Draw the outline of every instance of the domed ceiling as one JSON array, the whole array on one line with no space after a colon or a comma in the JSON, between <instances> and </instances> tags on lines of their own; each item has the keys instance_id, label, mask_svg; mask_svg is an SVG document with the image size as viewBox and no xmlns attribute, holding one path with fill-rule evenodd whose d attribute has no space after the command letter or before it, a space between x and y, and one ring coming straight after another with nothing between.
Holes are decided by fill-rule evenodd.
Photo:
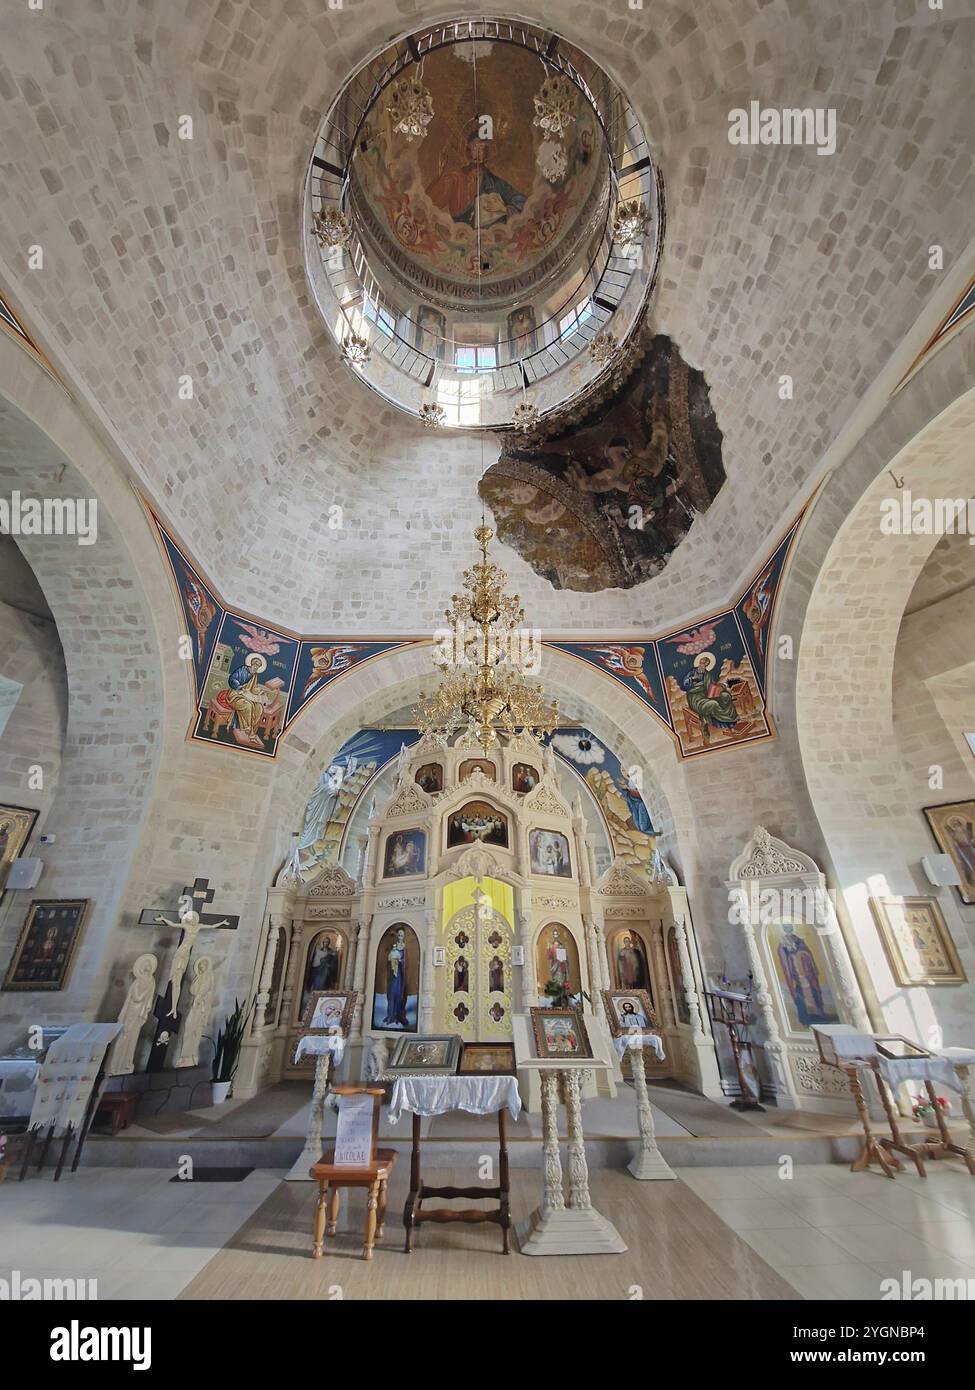
<instances>
[{"instance_id":1,"label":"domed ceiling","mask_svg":"<svg viewBox=\"0 0 975 1390\"><path fill-rule=\"evenodd\" d=\"M361 231L406 285L423 297L450 306L479 308L482 297L498 305L544 289L543 281L556 281L592 259L589 243L601 233L607 214L611 180L604 136L591 106L571 84L564 84L571 103L564 138L556 138L538 122L535 100L549 76L538 54L509 43L483 41L441 49L426 55L414 81L428 92L433 115L421 139L395 129L400 110L395 82L360 129L350 177L350 203Z\"/></svg>"}]
</instances>

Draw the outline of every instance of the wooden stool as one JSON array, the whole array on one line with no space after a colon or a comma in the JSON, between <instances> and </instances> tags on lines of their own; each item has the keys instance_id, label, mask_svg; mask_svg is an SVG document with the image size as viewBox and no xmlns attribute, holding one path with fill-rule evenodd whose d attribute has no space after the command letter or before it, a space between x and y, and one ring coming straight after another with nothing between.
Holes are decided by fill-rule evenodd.
<instances>
[{"instance_id":1,"label":"wooden stool","mask_svg":"<svg viewBox=\"0 0 975 1390\"><path fill-rule=\"evenodd\" d=\"M321 1160L310 1169L310 1176L319 1183L319 1193L315 1221L313 1257L320 1258L323 1253L323 1243L326 1230L326 1206L328 1202L328 1218L327 1235L334 1236L336 1232L341 1187L364 1187L368 1189L368 1200L365 1239L362 1258L367 1261L372 1259L375 1239L383 1239L387 1199L387 1189L389 1177L395 1165L397 1155L394 1150L376 1150L376 1161L364 1169L334 1164L334 1148L326 1151Z\"/></svg>"},{"instance_id":2,"label":"wooden stool","mask_svg":"<svg viewBox=\"0 0 975 1390\"><path fill-rule=\"evenodd\" d=\"M120 1129L127 1128L135 1116L138 1097L136 1093L110 1092L102 1094L95 1117L109 1117L112 1135L117 1134Z\"/></svg>"}]
</instances>

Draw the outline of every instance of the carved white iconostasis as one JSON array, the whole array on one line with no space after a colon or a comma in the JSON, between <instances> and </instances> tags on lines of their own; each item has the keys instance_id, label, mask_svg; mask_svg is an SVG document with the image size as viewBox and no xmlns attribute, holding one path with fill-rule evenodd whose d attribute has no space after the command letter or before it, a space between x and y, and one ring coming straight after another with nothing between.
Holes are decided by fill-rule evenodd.
<instances>
[{"instance_id":1,"label":"carved white iconostasis","mask_svg":"<svg viewBox=\"0 0 975 1390\"><path fill-rule=\"evenodd\" d=\"M830 1111L846 1107L849 1097L846 1078L839 1070L822 1066L810 1026L818 1022L844 1022L870 1034L872 1029L823 873L813 859L757 826L742 853L732 862L728 884L732 922L741 926L753 975L757 1036L765 1062L764 1091L781 1106Z\"/></svg>"},{"instance_id":2,"label":"carved white iconostasis","mask_svg":"<svg viewBox=\"0 0 975 1390\"><path fill-rule=\"evenodd\" d=\"M589 997L583 1008L602 1013L601 989L621 986L621 955L629 982L644 971L666 1037L667 1059L650 1076L676 1076L708 1094L721 1095L686 896L666 868L656 884L616 863L594 884L593 857L580 798L571 806L560 790L554 753L521 736L507 740L487 757L427 737L400 755L392 788L384 807L372 806L356 882L336 864L324 865L310 882L286 882L270 890L253 983L254 1017L235 1082L235 1095L248 1096L284 1077L311 1074L310 1064L291 1065L305 999L311 988L354 988L358 995L341 1075L356 1079L377 1074L397 1037L410 1033L457 1033L468 1041L511 1041L513 1015L543 1001L545 984L552 973ZM537 1077L524 1077L523 1091L529 1109L539 1105ZM604 1094L616 1091L612 1078L600 1082Z\"/></svg>"}]
</instances>

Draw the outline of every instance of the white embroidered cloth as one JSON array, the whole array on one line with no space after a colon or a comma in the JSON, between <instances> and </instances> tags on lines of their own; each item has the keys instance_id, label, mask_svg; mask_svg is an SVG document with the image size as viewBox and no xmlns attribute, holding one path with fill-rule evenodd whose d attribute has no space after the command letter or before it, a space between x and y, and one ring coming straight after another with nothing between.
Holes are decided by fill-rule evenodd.
<instances>
[{"instance_id":1,"label":"white embroidered cloth","mask_svg":"<svg viewBox=\"0 0 975 1390\"><path fill-rule=\"evenodd\" d=\"M388 1113L389 1124L395 1124L405 1111L427 1117L458 1110L483 1116L506 1108L516 1120L522 1105L515 1076L472 1076L409 1077L396 1077Z\"/></svg>"},{"instance_id":2,"label":"white embroidered cloth","mask_svg":"<svg viewBox=\"0 0 975 1390\"><path fill-rule=\"evenodd\" d=\"M304 1055L315 1056L320 1056L330 1052L334 1054L334 1063L339 1064L344 1053L345 1041L341 1034L335 1034L307 1034L300 1039L297 1045L294 1060L296 1064Z\"/></svg>"},{"instance_id":3,"label":"white embroidered cloth","mask_svg":"<svg viewBox=\"0 0 975 1390\"><path fill-rule=\"evenodd\" d=\"M631 1033L627 1033L613 1038L614 1046L621 1061L628 1050L647 1047L654 1051L658 1061L665 1061L665 1052L662 1037L654 1033L643 1033L635 1030Z\"/></svg>"},{"instance_id":4,"label":"white embroidered cloth","mask_svg":"<svg viewBox=\"0 0 975 1390\"><path fill-rule=\"evenodd\" d=\"M40 1064L36 1060L26 1059L8 1059L0 1058L0 1117L12 1117L30 1114L40 1069Z\"/></svg>"},{"instance_id":5,"label":"white embroidered cloth","mask_svg":"<svg viewBox=\"0 0 975 1390\"><path fill-rule=\"evenodd\" d=\"M950 1061L955 1065L968 1067L975 1064L975 1048L956 1047L935 1049L937 1055Z\"/></svg>"},{"instance_id":6,"label":"white embroidered cloth","mask_svg":"<svg viewBox=\"0 0 975 1390\"><path fill-rule=\"evenodd\" d=\"M837 1058L850 1061L868 1060L876 1054L876 1044L873 1037L860 1031L849 1024L813 1024L812 1031L816 1034L820 1034L827 1038L831 1049Z\"/></svg>"},{"instance_id":7,"label":"white embroidered cloth","mask_svg":"<svg viewBox=\"0 0 975 1390\"><path fill-rule=\"evenodd\" d=\"M959 1079L956 1074L953 1061L941 1056L935 1056L924 1058L879 1058L879 1069L884 1079L892 1088L910 1081L923 1082L929 1080L956 1090L960 1089Z\"/></svg>"}]
</instances>

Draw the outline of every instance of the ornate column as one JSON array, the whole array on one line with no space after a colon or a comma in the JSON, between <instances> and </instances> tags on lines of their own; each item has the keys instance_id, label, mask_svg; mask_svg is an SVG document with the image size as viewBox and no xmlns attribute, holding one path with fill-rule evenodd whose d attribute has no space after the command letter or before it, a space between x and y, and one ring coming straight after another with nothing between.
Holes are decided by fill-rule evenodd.
<instances>
[{"instance_id":1,"label":"ornate column","mask_svg":"<svg viewBox=\"0 0 975 1390\"><path fill-rule=\"evenodd\" d=\"M603 987L599 944L594 921L591 916L583 915L583 921L586 933L590 986L592 990L593 1006L594 1013L605 1020L605 1009L601 991Z\"/></svg>"},{"instance_id":2,"label":"ornate column","mask_svg":"<svg viewBox=\"0 0 975 1390\"><path fill-rule=\"evenodd\" d=\"M544 1185L542 1208L543 1213L565 1210L562 1170L558 1138L558 1073L552 1070L542 1070L541 1077L543 1132Z\"/></svg>"},{"instance_id":3,"label":"ornate column","mask_svg":"<svg viewBox=\"0 0 975 1390\"><path fill-rule=\"evenodd\" d=\"M631 1072L637 1101L640 1147L628 1165L628 1169L634 1177L642 1180L655 1179L676 1179L675 1175L661 1155L656 1142L652 1111L646 1084L644 1050L642 1046L630 1046Z\"/></svg>"},{"instance_id":4,"label":"ornate column","mask_svg":"<svg viewBox=\"0 0 975 1390\"><path fill-rule=\"evenodd\" d=\"M281 932L288 919L279 913L271 913L269 921L264 957L255 1004L252 1031L260 1032L265 1024L266 1009L269 999L276 953Z\"/></svg>"},{"instance_id":5,"label":"ornate column","mask_svg":"<svg viewBox=\"0 0 975 1390\"><path fill-rule=\"evenodd\" d=\"M427 908L424 914L426 925L425 941L422 956L422 967L420 983L419 1022L419 1032L430 1033L434 1030L434 1010L435 994L433 961L437 914L435 910Z\"/></svg>"},{"instance_id":6,"label":"ornate column","mask_svg":"<svg viewBox=\"0 0 975 1390\"><path fill-rule=\"evenodd\" d=\"M607 944L604 925L594 918L594 926L597 942L597 952L602 988L608 989L612 988L612 979L610 970Z\"/></svg>"},{"instance_id":7,"label":"ornate column","mask_svg":"<svg viewBox=\"0 0 975 1390\"><path fill-rule=\"evenodd\" d=\"M559 1073L562 1085L566 1108L568 1141L569 1194L568 1205L570 1209L589 1209L591 1205L588 1170L581 1113L581 1096L580 1091L581 1073L579 1069Z\"/></svg>"},{"instance_id":8,"label":"ornate column","mask_svg":"<svg viewBox=\"0 0 975 1390\"><path fill-rule=\"evenodd\" d=\"M290 954L283 986L281 1006L279 1013L279 1020L283 1026L290 1029L292 1008L302 953L302 939L301 923L295 920L292 925Z\"/></svg>"},{"instance_id":9,"label":"ornate column","mask_svg":"<svg viewBox=\"0 0 975 1390\"><path fill-rule=\"evenodd\" d=\"M364 883L368 848L368 836L359 836L357 839L357 853L356 876L357 884L361 890Z\"/></svg>"},{"instance_id":10,"label":"ornate column","mask_svg":"<svg viewBox=\"0 0 975 1390\"><path fill-rule=\"evenodd\" d=\"M371 916L365 916L356 922L356 944L355 965L352 988L357 992L350 1032L350 1039L362 1039L365 985L369 952Z\"/></svg>"},{"instance_id":11,"label":"ornate column","mask_svg":"<svg viewBox=\"0 0 975 1390\"><path fill-rule=\"evenodd\" d=\"M677 912L674 919L675 935L684 983L684 992L690 1018L690 1024L696 1044L710 1041L708 1033L704 1026L704 1019L700 997L698 993L689 950L683 913Z\"/></svg>"},{"instance_id":12,"label":"ornate column","mask_svg":"<svg viewBox=\"0 0 975 1390\"><path fill-rule=\"evenodd\" d=\"M777 1095L787 1095L792 1105L796 1104L796 1093L782 1037L780 1033L766 974L756 940L754 925L748 917L743 915L741 925L755 988L754 997L766 1037L764 1050L773 1088Z\"/></svg>"},{"instance_id":13,"label":"ornate column","mask_svg":"<svg viewBox=\"0 0 975 1390\"><path fill-rule=\"evenodd\" d=\"M666 1031L676 1026L676 1013L672 996L667 967L664 942L664 922L660 918L652 926L650 931L654 978L658 985L654 1000L660 1012L660 1024Z\"/></svg>"},{"instance_id":14,"label":"ornate column","mask_svg":"<svg viewBox=\"0 0 975 1390\"><path fill-rule=\"evenodd\" d=\"M531 912L523 909L517 909L517 916L519 931L519 943L522 947L524 955L524 963L521 969L521 1011L527 1013L530 1006L537 1002L538 990L534 956L531 948L530 935Z\"/></svg>"},{"instance_id":15,"label":"ornate column","mask_svg":"<svg viewBox=\"0 0 975 1390\"><path fill-rule=\"evenodd\" d=\"M378 843L382 824L375 818L375 799L374 797L367 829L368 833L368 841L364 867L364 878L362 882L375 884L378 879L379 868L378 861Z\"/></svg>"}]
</instances>

